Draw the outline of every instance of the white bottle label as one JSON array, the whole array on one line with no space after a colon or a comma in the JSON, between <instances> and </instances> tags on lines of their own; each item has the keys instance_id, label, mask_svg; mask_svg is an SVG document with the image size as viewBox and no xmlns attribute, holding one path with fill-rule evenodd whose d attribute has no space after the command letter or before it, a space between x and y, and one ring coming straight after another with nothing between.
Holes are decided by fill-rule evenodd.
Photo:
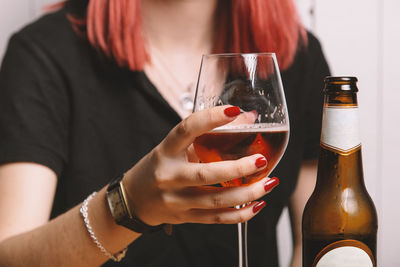
<instances>
[{"instance_id":1,"label":"white bottle label","mask_svg":"<svg viewBox=\"0 0 400 267\"><path fill-rule=\"evenodd\" d=\"M355 240L344 240L331 244L324 248L315 260L313 266L316 267L374 267L375 265L371 250L363 243Z\"/></svg>"},{"instance_id":2,"label":"white bottle label","mask_svg":"<svg viewBox=\"0 0 400 267\"><path fill-rule=\"evenodd\" d=\"M334 150L340 153L347 153L355 149L360 146L361 142L360 141L359 133L358 106L330 106L324 108L323 115L321 137L321 144L332 150Z\"/></svg>"}]
</instances>

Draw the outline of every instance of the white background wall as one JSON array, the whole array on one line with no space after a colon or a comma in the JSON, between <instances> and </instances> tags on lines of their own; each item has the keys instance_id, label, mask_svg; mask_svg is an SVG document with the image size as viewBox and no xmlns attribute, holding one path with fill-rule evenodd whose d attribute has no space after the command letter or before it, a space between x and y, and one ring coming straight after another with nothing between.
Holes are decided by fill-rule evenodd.
<instances>
[{"instance_id":1,"label":"white background wall","mask_svg":"<svg viewBox=\"0 0 400 267\"><path fill-rule=\"evenodd\" d=\"M334 75L350 75L359 77L359 102L361 113L361 136L363 144L363 149L365 180L367 187L377 207L379 215L379 231L378 258L380 266L389 267L395 267L400 266L400 208L400 176L396 167L400 165L399 157L400 143L399 133L400 129L400 8L400 0L295 0L304 23L321 41L330 66ZM57 1L51 0L0 0L0 59L3 54L10 34L41 14L44 6ZM288 219L286 210L279 226L280 254L282 266L287 266L290 259L290 236Z\"/></svg>"}]
</instances>

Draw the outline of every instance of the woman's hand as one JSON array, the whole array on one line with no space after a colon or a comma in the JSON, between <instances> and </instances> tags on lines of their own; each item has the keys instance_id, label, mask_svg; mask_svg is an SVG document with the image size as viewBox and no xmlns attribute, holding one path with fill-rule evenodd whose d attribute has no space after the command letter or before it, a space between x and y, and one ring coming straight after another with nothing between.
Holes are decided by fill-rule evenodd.
<instances>
[{"instance_id":1,"label":"woman's hand","mask_svg":"<svg viewBox=\"0 0 400 267\"><path fill-rule=\"evenodd\" d=\"M252 202L267 193L278 183L277 178L270 179L264 178L248 186L236 187L224 187L206 186L225 182L240 177L250 175L259 171L266 167L267 160L260 154L253 155L232 161L225 161L210 163L196 163L188 161L189 155L193 153L192 144L195 138L215 128L231 122L241 113L237 107L220 106L207 110L196 112L185 119L174 128L163 141L125 174L124 181L128 194L129 204L136 215L147 224L156 225L163 223L177 224L189 222L196 223L217 223L232 224L249 220L264 206L266 202ZM253 201L245 208L237 209L232 207Z\"/></svg>"}]
</instances>

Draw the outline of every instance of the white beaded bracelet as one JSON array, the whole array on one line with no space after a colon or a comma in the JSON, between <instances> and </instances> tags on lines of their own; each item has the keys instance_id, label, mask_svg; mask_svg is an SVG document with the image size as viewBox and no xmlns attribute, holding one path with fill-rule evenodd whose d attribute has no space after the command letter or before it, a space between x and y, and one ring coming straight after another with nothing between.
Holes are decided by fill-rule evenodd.
<instances>
[{"instance_id":1,"label":"white beaded bracelet","mask_svg":"<svg viewBox=\"0 0 400 267\"><path fill-rule=\"evenodd\" d=\"M95 235L90 224L88 216L88 204L91 199L96 195L96 192L94 192L86 198L82 204L81 209L80 207L80 212L84 220L85 225L89 234L91 238L97 246L105 255L111 259L116 262L120 262L124 257L127 251L127 247L122 250L114 255L113 255L104 248Z\"/></svg>"}]
</instances>

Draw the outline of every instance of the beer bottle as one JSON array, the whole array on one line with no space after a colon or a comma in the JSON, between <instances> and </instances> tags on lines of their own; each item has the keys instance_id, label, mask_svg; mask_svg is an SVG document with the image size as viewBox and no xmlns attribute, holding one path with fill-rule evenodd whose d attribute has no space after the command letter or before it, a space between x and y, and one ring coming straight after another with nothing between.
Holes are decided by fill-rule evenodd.
<instances>
[{"instance_id":1,"label":"beer bottle","mask_svg":"<svg viewBox=\"0 0 400 267\"><path fill-rule=\"evenodd\" d=\"M357 77L326 77L324 89L324 105L317 179L315 188L304 209L302 221L303 243L303 267L373 267L377 266L376 258L377 240L377 216L375 207L366 189L363 178L363 172L361 152L361 145L359 137L357 91Z\"/></svg>"}]
</instances>

